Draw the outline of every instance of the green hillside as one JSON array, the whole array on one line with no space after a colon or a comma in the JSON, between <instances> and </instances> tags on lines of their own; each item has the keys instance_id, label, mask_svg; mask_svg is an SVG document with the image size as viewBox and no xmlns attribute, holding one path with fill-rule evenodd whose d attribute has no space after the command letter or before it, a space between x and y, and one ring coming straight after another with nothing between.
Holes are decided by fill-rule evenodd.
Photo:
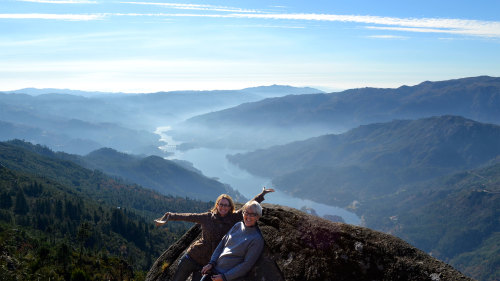
<instances>
[{"instance_id":1,"label":"green hillside","mask_svg":"<svg viewBox=\"0 0 500 281\"><path fill-rule=\"evenodd\" d=\"M357 213L367 227L394 234L438 258L454 265L460 270L479 280L499 280L493 276L498 276L500 246L495 238L500 231L500 164L494 164L500 161L500 126L481 123L455 116L442 116L415 120L402 120L363 126L340 135L328 135L244 154L233 155L229 159L251 172L273 178L273 184L278 188L299 197L348 208Z\"/></svg>"},{"instance_id":2,"label":"green hillside","mask_svg":"<svg viewBox=\"0 0 500 281\"><path fill-rule=\"evenodd\" d=\"M3 280L67 280L120 280L124 279L143 280L145 272L162 251L183 234L189 225L182 223L169 223L168 230L155 228L151 220L167 211L200 212L209 209L211 204L170 196L164 196L136 185L127 185L109 177L102 173L83 168L69 161L59 160L42 155L50 152L45 147L36 146L30 151L18 145L0 142L0 247L2 254L0 258L0 275ZM38 149L39 153L32 152Z\"/></svg>"},{"instance_id":3,"label":"green hillside","mask_svg":"<svg viewBox=\"0 0 500 281\"><path fill-rule=\"evenodd\" d=\"M398 236L432 255L449 263L465 273L479 280L498 280L500 272L500 164L495 164L488 167L461 172L445 178L412 187L393 195L367 201L361 204L357 212L362 213L368 227L379 229Z\"/></svg>"},{"instance_id":4,"label":"green hillside","mask_svg":"<svg viewBox=\"0 0 500 281\"><path fill-rule=\"evenodd\" d=\"M213 200L219 195L223 193L227 193L237 200L244 201L243 197L229 186L225 185L198 172L187 169L173 161L167 160L158 156L133 156L118 152L109 148L104 148L93 152L81 158L85 166L91 168L100 170L110 175L117 176L127 180L155 190L165 195L171 195L182 196L207 201Z\"/></svg>"},{"instance_id":5,"label":"green hillside","mask_svg":"<svg viewBox=\"0 0 500 281\"><path fill-rule=\"evenodd\" d=\"M493 160L500 154L500 126L482 123L456 116L443 116L414 120L402 120L361 126L343 134L322 136L258 151L230 156L229 160L257 175L272 178L277 187L297 196L339 206L348 206L354 201L362 201L396 192L405 185L438 177L461 170L474 168Z\"/></svg>"},{"instance_id":6,"label":"green hillside","mask_svg":"<svg viewBox=\"0 0 500 281\"><path fill-rule=\"evenodd\" d=\"M40 154L58 163L62 162L84 167L97 173L102 172L110 176L119 178L129 183L139 184L143 187L154 190L164 195L168 195L179 196L208 201L212 200L222 193L227 193L237 200L245 201L244 197L230 187L210 178L206 177L199 172L189 169L173 161L167 160L157 156L139 156L122 153L110 148L103 148L95 151L85 156L74 155L61 152L54 152L46 147L38 145L36 145L17 140L6 142L6 143ZM64 173L55 176L66 177Z\"/></svg>"}]
</instances>

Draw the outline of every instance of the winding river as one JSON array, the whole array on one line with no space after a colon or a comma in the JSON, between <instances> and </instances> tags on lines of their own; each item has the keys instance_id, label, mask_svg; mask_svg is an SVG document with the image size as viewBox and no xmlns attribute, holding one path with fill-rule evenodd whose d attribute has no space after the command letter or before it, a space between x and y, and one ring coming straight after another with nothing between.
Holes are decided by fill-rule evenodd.
<instances>
[{"instance_id":1,"label":"winding river","mask_svg":"<svg viewBox=\"0 0 500 281\"><path fill-rule=\"evenodd\" d=\"M193 163L194 167L202 172L206 176L216 178L221 182L229 185L247 198L251 198L261 190L263 186L270 188L272 187L271 180L253 175L231 163L226 159L226 155L231 154L240 153L244 151L225 149L220 149L198 148L185 151L179 151L174 149L175 142L168 135L169 127L161 127L155 132L161 136L161 140L167 144L163 148L168 150L174 154L167 159L174 159L185 160ZM320 216L330 215L334 215L342 217L346 223L359 225L361 221L357 215L344 209L337 207L319 203L309 200L293 197L276 189L276 192L266 196L266 203L279 204L299 209L303 208L312 209Z\"/></svg>"}]
</instances>

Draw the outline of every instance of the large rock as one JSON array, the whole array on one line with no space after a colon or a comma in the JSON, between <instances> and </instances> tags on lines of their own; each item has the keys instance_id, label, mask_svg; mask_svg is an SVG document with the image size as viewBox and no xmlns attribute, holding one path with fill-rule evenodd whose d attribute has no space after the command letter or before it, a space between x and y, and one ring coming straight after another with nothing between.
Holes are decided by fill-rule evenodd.
<instances>
[{"instance_id":1,"label":"large rock","mask_svg":"<svg viewBox=\"0 0 500 281\"><path fill-rule=\"evenodd\" d=\"M256 265L245 279L246 281L315 280L349 280L429 280L433 281L448 280L472 280L445 263L440 261L417 249L396 237L368 229L347 224L331 222L291 208L275 205L264 204L263 216L260 220L259 225L266 243L266 247L262 256ZM163 253L154 264L146 277L146 281L170 280L176 269L178 261L188 247L200 234L200 226L194 226L180 239Z\"/></svg>"}]
</instances>

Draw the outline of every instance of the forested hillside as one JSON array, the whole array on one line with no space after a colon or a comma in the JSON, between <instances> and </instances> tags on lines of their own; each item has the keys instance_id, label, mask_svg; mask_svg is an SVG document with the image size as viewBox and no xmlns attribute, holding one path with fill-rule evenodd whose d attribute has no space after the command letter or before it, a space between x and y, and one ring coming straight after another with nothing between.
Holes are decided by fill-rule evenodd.
<instances>
[{"instance_id":1,"label":"forested hillside","mask_svg":"<svg viewBox=\"0 0 500 281\"><path fill-rule=\"evenodd\" d=\"M0 143L0 247L2 254L0 258L0 274L4 280L49 280L120 280L135 277L135 280L143 280L144 271L149 269L153 260L167 247L184 233L188 225L181 223L170 223L167 230L155 228L151 220L167 211L198 212L209 210L211 204L170 196L164 196L136 185L127 185L111 178L100 172L86 169L71 162L47 157L42 154L49 152L46 148L38 146L40 154L10 143Z\"/></svg>"},{"instance_id":2,"label":"forested hillside","mask_svg":"<svg viewBox=\"0 0 500 281\"><path fill-rule=\"evenodd\" d=\"M165 195L183 196L195 199L206 201L214 200L219 195L223 193L229 194L236 200L243 202L245 198L229 186L221 183L214 179L209 178L198 172L193 171L182 166L173 161L167 160L157 156L149 156L145 157L128 155L108 148L104 148L93 152L81 158L84 165L89 168L98 169L110 175L118 176L127 180L155 190Z\"/></svg>"},{"instance_id":3,"label":"forested hillside","mask_svg":"<svg viewBox=\"0 0 500 281\"><path fill-rule=\"evenodd\" d=\"M255 174L272 178L277 187L297 196L339 206L348 206L354 201L363 201L368 199L393 193L411 183L427 180L465 169L471 169L494 160L500 155L500 126L481 123L455 116L443 116L414 120L402 120L362 126L337 136L332 134L248 153L229 156L230 160Z\"/></svg>"},{"instance_id":4,"label":"forested hillside","mask_svg":"<svg viewBox=\"0 0 500 281\"><path fill-rule=\"evenodd\" d=\"M358 213L362 213L368 227L381 230L398 236L438 258L446 261L463 272L479 280L498 280L500 276L500 242L500 163L482 168L460 172L434 181L409 187L395 194L366 201L359 205Z\"/></svg>"},{"instance_id":5,"label":"forested hillside","mask_svg":"<svg viewBox=\"0 0 500 281\"><path fill-rule=\"evenodd\" d=\"M258 102L247 103L228 109L196 116L188 120L183 124L175 127L173 133L176 138L201 146L219 147L223 146L244 149L256 149L331 133L339 133L367 124L391 121L395 119L414 119L445 115L456 115L482 122L500 124L500 77L479 76L452 80L432 82L427 81L414 86L402 86L394 89L372 88L351 89L336 93L308 95L297 95L266 99Z\"/></svg>"},{"instance_id":6,"label":"forested hillside","mask_svg":"<svg viewBox=\"0 0 500 281\"><path fill-rule=\"evenodd\" d=\"M244 154L233 155L228 158L244 168L257 174L273 178L273 183L277 188L303 198L345 207L357 213L367 227L394 234L438 258L450 263L478 280L497 280L500 273L498 266L500 249L497 238L500 232L500 181L500 129L499 125L485 124L455 116L442 116L415 120L402 120L362 126L340 135L328 135Z\"/></svg>"}]
</instances>

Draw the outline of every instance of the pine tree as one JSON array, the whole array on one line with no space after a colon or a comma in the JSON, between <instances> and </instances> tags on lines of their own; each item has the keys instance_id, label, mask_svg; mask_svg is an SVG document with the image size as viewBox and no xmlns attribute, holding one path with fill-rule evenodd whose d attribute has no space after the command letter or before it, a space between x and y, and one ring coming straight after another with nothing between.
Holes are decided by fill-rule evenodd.
<instances>
[{"instance_id":1,"label":"pine tree","mask_svg":"<svg viewBox=\"0 0 500 281\"><path fill-rule=\"evenodd\" d=\"M5 209L10 209L12 206L12 199L10 195L6 192L2 192L0 195L0 208Z\"/></svg>"},{"instance_id":2,"label":"pine tree","mask_svg":"<svg viewBox=\"0 0 500 281\"><path fill-rule=\"evenodd\" d=\"M16 195L15 203L14 212L19 215L25 215L28 213L29 209L24 193L20 187Z\"/></svg>"},{"instance_id":3,"label":"pine tree","mask_svg":"<svg viewBox=\"0 0 500 281\"><path fill-rule=\"evenodd\" d=\"M80 243L80 249L79 258L81 259L82 254L83 252L83 248L86 241L88 240L92 233L91 225L87 222L83 222L80 226L77 233L77 238Z\"/></svg>"}]
</instances>

